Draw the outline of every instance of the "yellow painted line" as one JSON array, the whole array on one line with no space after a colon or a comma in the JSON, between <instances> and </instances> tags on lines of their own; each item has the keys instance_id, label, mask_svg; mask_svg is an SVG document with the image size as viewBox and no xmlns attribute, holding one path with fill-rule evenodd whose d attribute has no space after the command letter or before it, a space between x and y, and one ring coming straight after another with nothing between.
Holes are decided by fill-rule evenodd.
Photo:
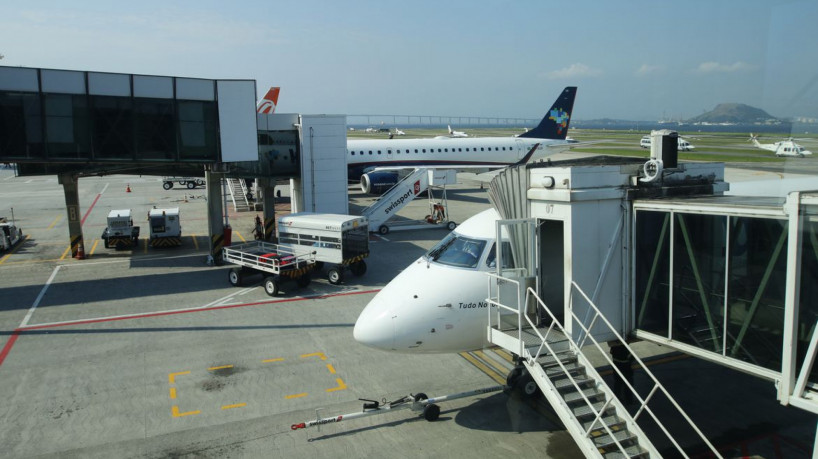
<instances>
[{"instance_id":1,"label":"yellow painted line","mask_svg":"<svg viewBox=\"0 0 818 459\"><path fill-rule=\"evenodd\" d=\"M325 360L328 358L321 352L315 352L317 353L306 354L299 356L302 358L314 357L316 356L320 357L321 360Z\"/></svg>"},{"instance_id":2,"label":"yellow painted line","mask_svg":"<svg viewBox=\"0 0 818 459\"><path fill-rule=\"evenodd\" d=\"M514 363L513 359L511 354L505 350L500 348L496 348L492 350L504 359L510 363Z\"/></svg>"},{"instance_id":3,"label":"yellow painted line","mask_svg":"<svg viewBox=\"0 0 818 459\"><path fill-rule=\"evenodd\" d=\"M217 370L229 368L233 368L233 367L232 363L231 365L227 365L212 367L208 368L208 370Z\"/></svg>"},{"instance_id":4,"label":"yellow painted line","mask_svg":"<svg viewBox=\"0 0 818 459\"><path fill-rule=\"evenodd\" d=\"M243 407L246 406L246 403L241 403L237 404L227 405L221 407L222 410L237 408Z\"/></svg>"},{"instance_id":5,"label":"yellow painted line","mask_svg":"<svg viewBox=\"0 0 818 459\"><path fill-rule=\"evenodd\" d=\"M505 378L500 375L467 352L462 352L459 354L473 365L485 373L495 381L499 384L505 384L506 382Z\"/></svg>"},{"instance_id":6,"label":"yellow painted line","mask_svg":"<svg viewBox=\"0 0 818 459\"><path fill-rule=\"evenodd\" d=\"M339 386L335 388L326 389L326 392L331 392L348 389L347 388L347 387L341 378L336 378L336 382Z\"/></svg>"},{"instance_id":7,"label":"yellow painted line","mask_svg":"<svg viewBox=\"0 0 818 459\"><path fill-rule=\"evenodd\" d=\"M198 250L199 248L199 247L196 234L192 234L191 236L195 249Z\"/></svg>"},{"instance_id":8,"label":"yellow painted line","mask_svg":"<svg viewBox=\"0 0 818 459\"><path fill-rule=\"evenodd\" d=\"M180 413L179 410L178 406L174 405L173 407L172 405L172 413L173 417L181 417L191 415L201 414L199 410Z\"/></svg>"},{"instance_id":9,"label":"yellow painted line","mask_svg":"<svg viewBox=\"0 0 818 459\"><path fill-rule=\"evenodd\" d=\"M284 361L284 358L273 358L275 359L270 359L262 360L263 363L268 363L273 362Z\"/></svg>"},{"instance_id":10,"label":"yellow painted line","mask_svg":"<svg viewBox=\"0 0 818 459\"><path fill-rule=\"evenodd\" d=\"M54 220L47 228L48 229L53 229L58 222L62 219L62 216L57 216Z\"/></svg>"},{"instance_id":11,"label":"yellow painted line","mask_svg":"<svg viewBox=\"0 0 818 459\"><path fill-rule=\"evenodd\" d=\"M29 239L30 235L26 235L24 239L20 242L13 248L1 259L0 260L0 264L3 264L5 261L7 259L14 253Z\"/></svg>"},{"instance_id":12,"label":"yellow painted line","mask_svg":"<svg viewBox=\"0 0 818 459\"><path fill-rule=\"evenodd\" d=\"M175 378L176 376L180 376L190 374L190 371L181 371L183 372L178 372L170 373L169 376L169 381L170 385L175 383Z\"/></svg>"},{"instance_id":13,"label":"yellow painted line","mask_svg":"<svg viewBox=\"0 0 818 459\"><path fill-rule=\"evenodd\" d=\"M499 374L503 374L507 372L506 368L501 366L501 365L485 355L482 350L475 350L474 354L488 364L493 370Z\"/></svg>"},{"instance_id":14,"label":"yellow painted line","mask_svg":"<svg viewBox=\"0 0 818 459\"><path fill-rule=\"evenodd\" d=\"M60 260L64 260L67 255L69 252L71 248L70 243L69 245L63 253L61 257L60 256Z\"/></svg>"},{"instance_id":15,"label":"yellow painted line","mask_svg":"<svg viewBox=\"0 0 818 459\"><path fill-rule=\"evenodd\" d=\"M245 238L242 236L240 232L236 230L237 231L233 231L233 235L234 233L242 242L246 242Z\"/></svg>"},{"instance_id":16,"label":"yellow painted line","mask_svg":"<svg viewBox=\"0 0 818 459\"><path fill-rule=\"evenodd\" d=\"M99 239L95 239L91 249L88 255L90 256L93 255L94 252L97 247L100 240Z\"/></svg>"},{"instance_id":17,"label":"yellow painted line","mask_svg":"<svg viewBox=\"0 0 818 459\"><path fill-rule=\"evenodd\" d=\"M331 374L336 374L336 372L332 364L327 364L327 367Z\"/></svg>"},{"instance_id":18,"label":"yellow painted line","mask_svg":"<svg viewBox=\"0 0 818 459\"><path fill-rule=\"evenodd\" d=\"M306 393L302 393L298 394L290 395L285 396L285 399L291 399L303 397L309 395Z\"/></svg>"},{"instance_id":19,"label":"yellow painted line","mask_svg":"<svg viewBox=\"0 0 818 459\"><path fill-rule=\"evenodd\" d=\"M170 390L170 398L172 399L176 399L176 389L175 387L171 387Z\"/></svg>"},{"instance_id":20,"label":"yellow painted line","mask_svg":"<svg viewBox=\"0 0 818 459\"><path fill-rule=\"evenodd\" d=\"M144 241L143 249L143 253L147 254L148 244L148 239L147 237Z\"/></svg>"}]
</instances>

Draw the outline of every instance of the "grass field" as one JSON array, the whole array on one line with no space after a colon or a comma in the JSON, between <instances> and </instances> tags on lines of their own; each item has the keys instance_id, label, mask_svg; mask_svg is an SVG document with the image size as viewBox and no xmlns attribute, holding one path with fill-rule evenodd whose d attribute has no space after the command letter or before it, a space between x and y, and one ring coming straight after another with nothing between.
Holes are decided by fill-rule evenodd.
<instances>
[{"instance_id":1,"label":"grass field","mask_svg":"<svg viewBox=\"0 0 818 459\"><path fill-rule=\"evenodd\" d=\"M729 132L695 132L679 131L680 135L696 147L693 152L679 152L679 159L693 161L740 162L780 162L795 158L777 158L771 152L754 147L749 140L749 133ZM572 151L608 155L642 157L649 158L649 150L640 148L639 143L643 136L651 133L648 131L569 129L569 136L581 142L595 142L591 145L582 145L572 148ZM524 129L504 128L480 128L470 129L466 128L457 130L463 130L473 137L509 137L522 133ZM407 135L394 137L399 139L429 138L448 134L445 129L436 129L420 128L416 129L400 127ZM804 158L808 161L818 159L818 135L812 134L796 138L798 143L815 153L812 158ZM384 133L367 133L362 130L354 130L347 133L349 139L382 139L388 136ZM769 136L759 138L760 143L773 143L785 138Z\"/></svg>"}]
</instances>

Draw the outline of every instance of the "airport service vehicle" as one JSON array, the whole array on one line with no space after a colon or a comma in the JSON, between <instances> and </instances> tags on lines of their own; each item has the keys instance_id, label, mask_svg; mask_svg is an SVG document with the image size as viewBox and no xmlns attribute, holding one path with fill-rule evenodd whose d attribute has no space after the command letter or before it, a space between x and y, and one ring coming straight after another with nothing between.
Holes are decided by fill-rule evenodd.
<instances>
[{"instance_id":1,"label":"airport service vehicle","mask_svg":"<svg viewBox=\"0 0 818 459\"><path fill-rule=\"evenodd\" d=\"M139 237L140 227L133 225L133 221L130 209L114 210L110 211L107 217L107 225L100 238L104 241L104 247L107 248L113 247L118 250L137 246Z\"/></svg>"},{"instance_id":2,"label":"airport service vehicle","mask_svg":"<svg viewBox=\"0 0 818 459\"><path fill-rule=\"evenodd\" d=\"M690 151L695 149L695 147L687 141L682 138L683 137L678 137L677 142L677 151ZM649 149L651 146L651 136L643 136L640 142L640 147Z\"/></svg>"},{"instance_id":3,"label":"airport service vehicle","mask_svg":"<svg viewBox=\"0 0 818 459\"><path fill-rule=\"evenodd\" d=\"M10 250L12 247L23 239L23 235L22 230L12 223L8 223L5 217L0 217L0 251Z\"/></svg>"},{"instance_id":4,"label":"airport service vehicle","mask_svg":"<svg viewBox=\"0 0 818 459\"><path fill-rule=\"evenodd\" d=\"M348 178L351 182L360 181L364 193L381 194L400 180L399 168L410 170L421 167L431 169L452 169L477 173L505 167L517 163L536 145L536 150L531 159L540 159L580 144L566 140L577 87L566 87L547 112L536 128L515 137L476 137L454 138L447 136L417 139L353 139L347 141L348 167ZM372 189L367 185L376 183L382 185L376 189Z\"/></svg>"},{"instance_id":5,"label":"airport service vehicle","mask_svg":"<svg viewBox=\"0 0 818 459\"><path fill-rule=\"evenodd\" d=\"M310 271L315 268L315 252L262 241L254 241L239 245L223 248L223 261L238 265L236 268L231 268L228 274L228 280L232 286L241 286L245 278L250 275L259 274L264 276L263 286L266 293L271 296L275 296L279 293L281 283L288 280L292 280L300 287L306 287L310 282Z\"/></svg>"},{"instance_id":6,"label":"airport service vehicle","mask_svg":"<svg viewBox=\"0 0 818 459\"><path fill-rule=\"evenodd\" d=\"M355 277L363 275L367 268L364 260L369 254L368 243L369 239L367 218L347 215L303 212L284 216L278 219L278 240L281 245L297 250L308 250L314 252L318 269L325 263L333 264L326 273L331 284L338 284L343 281L345 269L349 269Z\"/></svg>"},{"instance_id":7,"label":"airport service vehicle","mask_svg":"<svg viewBox=\"0 0 818 459\"><path fill-rule=\"evenodd\" d=\"M149 244L153 247L160 247L177 246L181 245L181 229L179 207L174 208L158 209L151 209L148 216L150 229Z\"/></svg>"},{"instance_id":8,"label":"airport service vehicle","mask_svg":"<svg viewBox=\"0 0 818 459\"><path fill-rule=\"evenodd\" d=\"M189 189L194 189L199 186L205 186L206 183L204 179L195 177L162 177L163 185L163 189L168 190L173 189L174 183L178 183L181 186L185 186Z\"/></svg>"},{"instance_id":9,"label":"airport service vehicle","mask_svg":"<svg viewBox=\"0 0 818 459\"><path fill-rule=\"evenodd\" d=\"M784 141L781 141L770 144L762 144L758 142L756 135L751 134L751 140L755 147L774 152L777 157L800 157L811 156L812 152L806 149L800 145L794 142L792 138Z\"/></svg>"},{"instance_id":10,"label":"airport service vehicle","mask_svg":"<svg viewBox=\"0 0 818 459\"><path fill-rule=\"evenodd\" d=\"M383 288L367 305L357 319L353 332L355 340L365 345L383 350L405 353L439 353L458 352L482 348L488 342L485 331L488 305L486 301L486 272L496 272L496 223L500 215L492 207L466 220L430 250L407 267ZM503 236L501 259L511 260L510 244Z\"/></svg>"}]
</instances>

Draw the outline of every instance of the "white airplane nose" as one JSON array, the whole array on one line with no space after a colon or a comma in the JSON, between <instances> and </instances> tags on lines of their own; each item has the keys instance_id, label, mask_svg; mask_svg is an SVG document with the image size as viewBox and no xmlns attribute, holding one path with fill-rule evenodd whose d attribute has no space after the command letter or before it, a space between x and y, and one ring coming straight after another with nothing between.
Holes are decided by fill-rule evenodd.
<instances>
[{"instance_id":1,"label":"white airplane nose","mask_svg":"<svg viewBox=\"0 0 818 459\"><path fill-rule=\"evenodd\" d=\"M358 342L367 346L384 350L394 350L394 328L392 322L392 317L387 307L375 302L370 302L362 312L355 324L353 332L354 339Z\"/></svg>"}]
</instances>

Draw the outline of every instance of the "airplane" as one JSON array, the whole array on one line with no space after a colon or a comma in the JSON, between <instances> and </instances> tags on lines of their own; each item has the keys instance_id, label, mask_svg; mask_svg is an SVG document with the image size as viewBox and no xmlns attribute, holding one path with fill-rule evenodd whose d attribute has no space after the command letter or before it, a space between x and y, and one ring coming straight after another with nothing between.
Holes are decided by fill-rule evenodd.
<instances>
[{"instance_id":1,"label":"airplane","mask_svg":"<svg viewBox=\"0 0 818 459\"><path fill-rule=\"evenodd\" d=\"M771 144L762 144L757 141L757 136L751 133L751 137L750 139L756 147L775 152L776 156L780 157L784 156L801 157L813 155L811 151L805 149L800 145L795 143L791 137L788 140L776 142Z\"/></svg>"},{"instance_id":2,"label":"airplane","mask_svg":"<svg viewBox=\"0 0 818 459\"><path fill-rule=\"evenodd\" d=\"M395 128L395 135L406 135L405 132L397 128Z\"/></svg>"},{"instance_id":3,"label":"airplane","mask_svg":"<svg viewBox=\"0 0 818 459\"><path fill-rule=\"evenodd\" d=\"M462 131L454 131L449 124L448 127L449 136L454 138L458 138L469 137L469 135Z\"/></svg>"},{"instance_id":4,"label":"airplane","mask_svg":"<svg viewBox=\"0 0 818 459\"><path fill-rule=\"evenodd\" d=\"M496 272L496 247L495 222L501 218L495 209L490 208L466 220L425 254L412 263L375 295L358 317L353 330L354 339L364 345L383 350L404 353L448 353L480 349L488 344L486 338L487 304L485 300L488 282L485 272ZM510 243L501 232L503 259L510 259Z\"/></svg>"},{"instance_id":5,"label":"airplane","mask_svg":"<svg viewBox=\"0 0 818 459\"><path fill-rule=\"evenodd\" d=\"M271 87L265 95L257 104L257 113L270 114L274 113L277 105L280 89L279 87Z\"/></svg>"},{"instance_id":6,"label":"airplane","mask_svg":"<svg viewBox=\"0 0 818 459\"><path fill-rule=\"evenodd\" d=\"M540 159L576 145L566 140L577 87L566 87L545 115L537 127L516 137L476 137L460 138L443 137L419 139L351 139L347 141L348 165L348 177L351 182L360 180L362 192L377 194L383 193L399 181L400 170L410 170L418 167L465 170L479 172L497 169L516 163L525 156L534 145L540 144L531 159Z\"/></svg>"}]
</instances>

